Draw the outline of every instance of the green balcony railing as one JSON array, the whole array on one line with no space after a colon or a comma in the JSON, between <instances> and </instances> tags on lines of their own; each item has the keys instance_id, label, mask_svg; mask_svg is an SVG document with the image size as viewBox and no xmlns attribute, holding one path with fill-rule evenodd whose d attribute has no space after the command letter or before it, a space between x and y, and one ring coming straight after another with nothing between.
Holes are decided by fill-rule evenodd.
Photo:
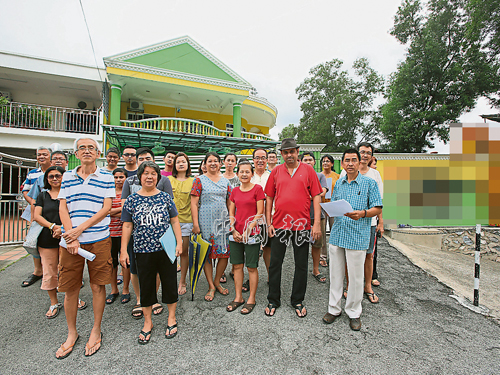
<instances>
[{"instance_id":1,"label":"green balcony railing","mask_svg":"<svg viewBox=\"0 0 500 375\"><path fill-rule=\"evenodd\" d=\"M203 122L189 119L165 117L158 117L156 118L152 118L134 121L121 120L119 124L125 127L173 132L203 135L227 137L233 137L233 131L222 130ZM241 132L241 138L246 139L268 140L272 142L272 138L265 135L248 132Z\"/></svg>"}]
</instances>

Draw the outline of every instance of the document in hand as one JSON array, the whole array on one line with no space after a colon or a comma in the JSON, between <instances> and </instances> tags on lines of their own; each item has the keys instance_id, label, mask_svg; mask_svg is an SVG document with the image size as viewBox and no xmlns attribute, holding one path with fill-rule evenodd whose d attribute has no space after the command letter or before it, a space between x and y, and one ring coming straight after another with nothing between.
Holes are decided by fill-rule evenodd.
<instances>
[{"instance_id":1,"label":"document in hand","mask_svg":"<svg viewBox=\"0 0 500 375\"><path fill-rule=\"evenodd\" d=\"M352 207L348 201L342 199L340 200L324 203L320 203L322 209L326 212L329 217L337 217L344 216L345 213L351 212L353 211Z\"/></svg>"},{"instance_id":2,"label":"document in hand","mask_svg":"<svg viewBox=\"0 0 500 375\"><path fill-rule=\"evenodd\" d=\"M161 238L160 236L160 242L171 262L173 264L176 259L176 245L177 245L175 236L171 225L170 225L167 230Z\"/></svg>"}]
</instances>

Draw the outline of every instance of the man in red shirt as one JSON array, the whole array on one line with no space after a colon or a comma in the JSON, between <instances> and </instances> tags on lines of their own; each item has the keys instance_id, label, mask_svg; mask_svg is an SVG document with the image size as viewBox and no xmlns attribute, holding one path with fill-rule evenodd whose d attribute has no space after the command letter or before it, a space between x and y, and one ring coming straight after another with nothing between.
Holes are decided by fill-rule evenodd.
<instances>
[{"instance_id":1,"label":"man in red shirt","mask_svg":"<svg viewBox=\"0 0 500 375\"><path fill-rule=\"evenodd\" d=\"M272 171L265 188L266 198L266 221L268 225L268 231L271 242L271 258L269 270L269 283L268 304L265 310L266 316L273 316L280 305L282 265L287 246L291 241L294 251L295 270L291 298L291 304L300 318L307 316L307 312L303 304L306 290L309 244L310 239L317 240L321 236L320 217L321 209L319 204L322 191L317 175L313 168L309 165L298 161L299 147L293 138L283 139L280 151L285 163L275 167ZM313 205L315 214L313 227L311 232L310 213L310 197L313 197ZM273 203L275 208L275 214L271 217Z\"/></svg>"}]
</instances>

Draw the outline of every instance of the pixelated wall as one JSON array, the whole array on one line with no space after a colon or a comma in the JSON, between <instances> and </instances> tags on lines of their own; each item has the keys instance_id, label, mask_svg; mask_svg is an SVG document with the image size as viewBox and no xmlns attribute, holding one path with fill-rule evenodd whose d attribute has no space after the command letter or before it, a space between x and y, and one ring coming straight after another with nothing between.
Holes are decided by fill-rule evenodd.
<instances>
[{"instance_id":1,"label":"pixelated wall","mask_svg":"<svg viewBox=\"0 0 500 375\"><path fill-rule=\"evenodd\" d=\"M450 124L450 158L445 160L380 160L378 164L384 183L383 215L385 224L408 224L416 226L437 225L468 225L483 224L500 225L500 125L480 123L482 124Z\"/></svg>"}]
</instances>

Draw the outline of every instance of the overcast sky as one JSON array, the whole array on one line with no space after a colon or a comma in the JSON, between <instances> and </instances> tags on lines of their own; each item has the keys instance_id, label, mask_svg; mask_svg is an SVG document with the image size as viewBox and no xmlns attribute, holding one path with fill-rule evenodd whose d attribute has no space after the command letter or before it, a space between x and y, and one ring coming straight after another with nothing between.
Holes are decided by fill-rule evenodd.
<instances>
[{"instance_id":1,"label":"overcast sky","mask_svg":"<svg viewBox=\"0 0 500 375\"><path fill-rule=\"evenodd\" d=\"M359 57L366 57L374 69L385 76L389 75L404 58L405 49L389 34L400 0L353 0L349 1L325 0L318 1L274 0L235 1L141 0L81 0L94 46L98 65L104 66L101 58L182 36L188 35L257 88L259 95L266 98L278 108L277 126L270 132L275 137L282 128L290 123L298 124L301 117L300 104L294 90L307 76L310 69L316 65L337 58L343 60L346 69ZM79 0L28 0L16 1L0 0L0 50L94 65L94 57ZM482 122L479 114L495 112L483 100L476 109L460 118L464 122ZM437 147L440 152L447 152L448 147Z\"/></svg>"}]
</instances>

